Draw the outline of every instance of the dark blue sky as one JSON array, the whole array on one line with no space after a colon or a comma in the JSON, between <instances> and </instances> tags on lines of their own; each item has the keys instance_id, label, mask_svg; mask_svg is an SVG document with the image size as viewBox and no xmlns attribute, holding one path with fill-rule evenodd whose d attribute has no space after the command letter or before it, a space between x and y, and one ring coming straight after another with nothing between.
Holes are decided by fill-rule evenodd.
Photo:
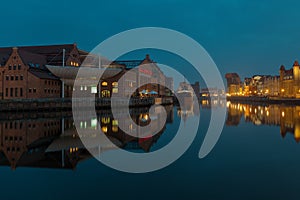
<instances>
[{"instance_id":1,"label":"dark blue sky","mask_svg":"<svg viewBox=\"0 0 300 200\"><path fill-rule=\"evenodd\" d=\"M199 42L210 54L220 69L223 76L226 72L238 72L242 77L257 74L277 74L281 64L291 67L295 59L300 60L300 47L299 43L300 33L300 20L299 15L300 5L299 1L233 0L215 1L161 0L143 1L139 0L119 1L87 1L64 1L60 0L40 1L28 0L24 1L1 1L1 17L0 46L7 46L68 43L76 42L81 49L90 50L109 36L128 29L147 26L154 26L170 28L185 33ZM153 54L153 59L158 61Z\"/></svg>"}]
</instances>

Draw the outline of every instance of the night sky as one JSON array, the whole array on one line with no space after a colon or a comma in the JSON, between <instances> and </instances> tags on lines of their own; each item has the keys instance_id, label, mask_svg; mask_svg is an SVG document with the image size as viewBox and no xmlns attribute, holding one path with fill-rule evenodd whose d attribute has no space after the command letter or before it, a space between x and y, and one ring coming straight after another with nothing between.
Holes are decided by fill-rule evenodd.
<instances>
[{"instance_id":1,"label":"night sky","mask_svg":"<svg viewBox=\"0 0 300 200\"><path fill-rule=\"evenodd\" d=\"M148 26L163 27L173 29L188 35L200 43L209 53L221 71L222 76L228 72L238 72L242 78L256 74L278 74L280 65L284 64L289 69L296 59L300 60L300 47L299 43L300 33L300 22L299 18L300 2L298 1L234 0L215 1L161 0L101 1L63 1L59 0L43 1L25 0L27 1L1 1L1 17L0 46L12 46L69 43L77 43L80 49L91 50L102 41L115 34L129 29ZM159 56L151 55L154 60L159 62Z\"/></svg>"}]
</instances>

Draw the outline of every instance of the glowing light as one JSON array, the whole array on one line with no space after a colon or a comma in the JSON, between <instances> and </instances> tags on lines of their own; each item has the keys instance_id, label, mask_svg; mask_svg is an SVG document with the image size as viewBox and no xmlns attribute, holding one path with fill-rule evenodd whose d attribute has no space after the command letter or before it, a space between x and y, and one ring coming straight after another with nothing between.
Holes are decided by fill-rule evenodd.
<instances>
[{"instance_id":1,"label":"glowing light","mask_svg":"<svg viewBox=\"0 0 300 200\"><path fill-rule=\"evenodd\" d=\"M101 130L105 133L107 133L108 129L107 126L102 126Z\"/></svg>"},{"instance_id":2,"label":"glowing light","mask_svg":"<svg viewBox=\"0 0 300 200\"><path fill-rule=\"evenodd\" d=\"M285 112L283 110L281 113L282 118L283 117L285 116Z\"/></svg>"},{"instance_id":3,"label":"glowing light","mask_svg":"<svg viewBox=\"0 0 300 200\"><path fill-rule=\"evenodd\" d=\"M106 82L102 82L101 86L102 85L103 86L107 86L109 84Z\"/></svg>"},{"instance_id":4,"label":"glowing light","mask_svg":"<svg viewBox=\"0 0 300 200\"><path fill-rule=\"evenodd\" d=\"M269 111L268 112L267 110L266 115L269 116Z\"/></svg>"},{"instance_id":5,"label":"glowing light","mask_svg":"<svg viewBox=\"0 0 300 200\"><path fill-rule=\"evenodd\" d=\"M286 90L282 89L281 88L281 92L284 92Z\"/></svg>"}]
</instances>

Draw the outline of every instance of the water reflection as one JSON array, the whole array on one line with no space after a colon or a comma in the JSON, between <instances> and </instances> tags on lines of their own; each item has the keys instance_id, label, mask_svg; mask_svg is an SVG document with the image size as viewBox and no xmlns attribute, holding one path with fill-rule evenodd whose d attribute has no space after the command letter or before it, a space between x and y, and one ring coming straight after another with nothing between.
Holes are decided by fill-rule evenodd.
<instances>
[{"instance_id":1,"label":"water reflection","mask_svg":"<svg viewBox=\"0 0 300 200\"><path fill-rule=\"evenodd\" d=\"M92 135L78 135L70 112L59 115L32 113L33 114L24 113L22 114L12 114L1 117L10 119L0 119L0 165L5 166L9 166L13 169L20 167L58 168L65 169L74 169L79 162L91 157L91 156L81 142L80 137L91 137L92 141L95 137ZM86 121L80 121L80 129L91 130L101 130L116 146L110 144L97 146L94 149L100 153L119 147L131 151L136 151L149 152L164 132L166 128L166 124L163 125L163 129L156 134L152 136L151 131L147 134L143 133L143 138L137 138L127 134L119 128L121 123L125 124L130 129L133 125L119 117L119 120L115 120L109 110L102 110L97 113L97 118ZM130 110L131 117L135 123L141 126L145 126L151 122L155 126L159 126L164 121L158 118L150 118L148 108L136 108ZM167 124L173 122L173 106L166 106L167 116ZM119 115L123 116L121 110ZM36 117L40 115L44 117Z\"/></svg>"},{"instance_id":2,"label":"water reflection","mask_svg":"<svg viewBox=\"0 0 300 200\"><path fill-rule=\"evenodd\" d=\"M246 104L234 103L227 102L228 113L226 123L226 125L231 126L235 126L239 125L241 121L243 115L245 122L251 122L256 125L267 125L280 126L280 133L284 138L288 132L293 134L296 141L299 142L300 140L300 106L271 105L250 105Z\"/></svg>"}]
</instances>

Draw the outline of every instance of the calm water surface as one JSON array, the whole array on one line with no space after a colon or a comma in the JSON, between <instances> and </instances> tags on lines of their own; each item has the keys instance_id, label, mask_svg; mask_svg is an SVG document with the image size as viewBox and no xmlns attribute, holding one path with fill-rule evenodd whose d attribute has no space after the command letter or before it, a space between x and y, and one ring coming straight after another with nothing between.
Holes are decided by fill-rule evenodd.
<instances>
[{"instance_id":1,"label":"calm water surface","mask_svg":"<svg viewBox=\"0 0 300 200\"><path fill-rule=\"evenodd\" d=\"M105 199L109 198L128 199L180 199L189 197L195 199L286 199L299 199L300 181L300 123L300 107L277 105L256 105L234 104L229 102L216 105L208 105L204 101L199 114L192 109L183 112L176 107L169 106L166 108L168 116L167 122L162 131L154 136L149 135L143 139L138 139L127 135L118 128L119 123L127 123L114 120L108 111L99 111L97 119L80 122L80 128L87 129L99 128L96 122L100 122L102 131L117 145L129 151L144 153L157 150L170 142L176 133L180 120L187 122L200 114L200 125L196 139L186 153L179 159L169 166L158 171L144 174L132 174L116 171L102 164L92 157L83 146L77 133L70 113L19 113L1 114L0 126L1 142L0 165L1 181L1 199ZM227 106L226 124L219 140L212 152L203 159L198 159L198 153L209 123L211 109L218 109L219 106ZM132 118L138 125L146 125L149 121L147 108L131 109ZM107 153L115 150L105 145L100 153ZM152 123L160 123L160 119L154 119Z\"/></svg>"}]
</instances>

